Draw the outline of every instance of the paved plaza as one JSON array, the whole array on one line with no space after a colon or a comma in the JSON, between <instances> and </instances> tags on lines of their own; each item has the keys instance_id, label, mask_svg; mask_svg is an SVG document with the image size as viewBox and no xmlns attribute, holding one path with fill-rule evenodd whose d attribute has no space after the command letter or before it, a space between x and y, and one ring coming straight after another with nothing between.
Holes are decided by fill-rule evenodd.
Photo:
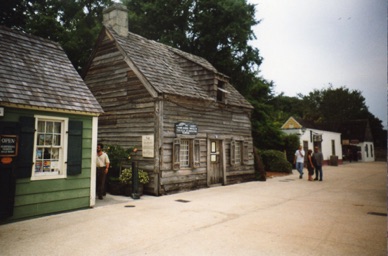
<instances>
[{"instance_id":1,"label":"paved plaza","mask_svg":"<svg viewBox=\"0 0 388 256\"><path fill-rule=\"evenodd\" d=\"M309 182L305 176L301 181L296 171L291 175L271 178L264 182L251 182L211 188L159 197L145 196L138 200L120 196L108 196L97 204L95 208L0 225L0 255L136 255L178 256L193 255L253 255L304 255L308 256L317 255L387 256L387 190L387 170L385 161L372 163L348 163L338 166L324 166L324 181Z\"/></svg>"}]
</instances>

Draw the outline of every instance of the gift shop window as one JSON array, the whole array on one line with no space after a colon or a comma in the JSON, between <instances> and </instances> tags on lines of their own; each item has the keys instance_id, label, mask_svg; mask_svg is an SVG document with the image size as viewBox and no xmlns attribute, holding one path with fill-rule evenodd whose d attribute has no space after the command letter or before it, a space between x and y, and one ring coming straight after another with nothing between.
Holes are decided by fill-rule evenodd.
<instances>
[{"instance_id":1,"label":"gift shop window","mask_svg":"<svg viewBox=\"0 0 388 256\"><path fill-rule=\"evenodd\" d=\"M68 121L66 118L40 117L36 117L34 148L34 159L32 175L32 180L43 179L66 178L66 167L65 160L67 157L65 147L67 144L67 137L65 131L67 131Z\"/></svg>"}]
</instances>

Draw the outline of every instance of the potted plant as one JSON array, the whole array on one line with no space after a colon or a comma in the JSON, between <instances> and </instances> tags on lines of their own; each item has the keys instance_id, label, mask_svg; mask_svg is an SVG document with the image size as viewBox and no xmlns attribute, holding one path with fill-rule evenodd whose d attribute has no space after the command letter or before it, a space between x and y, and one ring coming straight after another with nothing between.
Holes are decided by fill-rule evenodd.
<instances>
[{"instance_id":1,"label":"potted plant","mask_svg":"<svg viewBox=\"0 0 388 256\"><path fill-rule=\"evenodd\" d=\"M123 164L129 163L130 159L130 152L132 152L132 149L125 149L118 145L107 145L105 148L110 161L109 171L107 175L107 188L109 193L113 195L120 195L124 194L124 185L120 182L119 177L121 169Z\"/></svg>"},{"instance_id":2,"label":"potted plant","mask_svg":"<svg viewBox=\"0 0 388 256\"><path fill-rule=\"evenodd\" d=\"M124 190L125 190L124 194L128 196L132 194L132 168L126 168L122 170L119 177L120 182L125 186ZM143 193L143 189L145 183L146 185L149 181L149 177L148 173L143 170L139 169L138 171L139 183L139 194L142 195Z\"/></svg>"}]
</instances>

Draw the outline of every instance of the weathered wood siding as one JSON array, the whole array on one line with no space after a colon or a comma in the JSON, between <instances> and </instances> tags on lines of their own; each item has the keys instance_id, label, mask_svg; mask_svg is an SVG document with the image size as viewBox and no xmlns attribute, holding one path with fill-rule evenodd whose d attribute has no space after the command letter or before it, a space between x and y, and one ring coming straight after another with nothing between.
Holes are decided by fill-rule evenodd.
<instances>
[{"instance_id":1,"label":"weathered wood siding","mask_svg":"<svg viewBox=\"0 0 388 256\"><path fill-rule=\"evenodd\" d=\"M21 179L17 179L16 186L14 216L8 220L14 220L38 216L89 207L90 203L91 164L92 140L92 117L88 116L71 115L60 113L31 111L6 108L5 110L7 114L2 118L2 121L8 122L18 122L20 116L29 116L40 115L58 117L65 117L75 121L83 121L82 152L82 173L78 175L72 176L67 175L67 178L44 180L35 180L33 181L29 178Z\"/></svg>"},{"instance_id":2,"label":"weathered wood siding","mask_svg":"<svg viewBox=\"0 0 388 256\"><path fill-rule=\"evenodd\" d=\"M96 54L85 78L85 82L93 93L103 109L105 113L99 117L98 130L98 141L104 144L119 145L124 148L137 147L141 150L138 151L139 167L149 173L151 180L149 184L145 189L146 193L156 194L157 187L157 179L154 173L157 173L157 166L155 158L141 158L141 151L142 135L157 134L157 130L155 110L156 105L154 100L129 66L124 60L123 56L114 43L109 37L105 37L102 42L96 50Z\"/></svg>"},{"instance_id":3,"label":"weathered wood siding","mask_svg":"<svg viewBox=\"0 0 388 256\"><path fill-rule=\"evenodd\" d=\"M140 149L138 155L139 167L149 172L152 181L145 188L146 193L159 195L200 188L208 186L208 152L207 152L209 136L218 135L224 141L225 185L252 179L254 174L252 141L251 132L250 109L229 105L214 101L188 98L165 93L155 97L148 91L144 81L135 70L131 70L130 56L124 60L124 55L117 47L115 42L110 36L105 36L96 49L94 58L84 80L95 96L105 112L99 119L99 141L105 144L113 144L120 145L125 148L136 146ZM200 167L193 169L187 169L173 170L172 163L173 140L176 136L175 131L175 123L183 121L195 123L199 129L199 133L194 137L200 141ZM199 83L208 94L215 99L217 91L217 78L215 73L187 59L176 58L182 68L195 80ZM230 164L230 141L237 138L248 142L249 158L245 164L237 167ZM141 135L153 134L155 139L155 158L147 159L141 157ZM146 73L150 76L154 75Z\"/></svg>"},{"instance_id":4,"label":"weathered wood siding","mask_svg":"<svg viewBox=\"0 0 388 256\"><path fill-rule=\"evenodd\" d=\"M225 141L226 173L226 184L230 184L254 179L253 151L251 131L251 124L248 110L235 107L223 108L217 103L192 101L188 99L183 100L170 96L164 101L163 110L163 129L162 162L160 168L160 173L161 193L167 194L176 192L201 188L207 186L207 143L209 136L217 135L217 137ZM194 138L200 140L200 167L195 169L185 169L174 171L172 167L172 149L173 139L176 138L175 129L175 123L182 121L193 123L197 125L199 132ZM230 161L230 143L233 138L242 138L248 142L249 159L247 164L239 166L231 166Z\"/></svg>"}]
</instances>

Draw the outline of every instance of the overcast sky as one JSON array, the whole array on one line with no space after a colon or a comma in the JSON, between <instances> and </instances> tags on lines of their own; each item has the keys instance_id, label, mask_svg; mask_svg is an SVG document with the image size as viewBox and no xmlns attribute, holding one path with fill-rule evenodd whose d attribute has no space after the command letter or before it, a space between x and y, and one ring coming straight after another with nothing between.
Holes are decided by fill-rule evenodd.
<instances>
[{"instance_id":1,"label":"overcast sky","mask_svg":"<svg viewBox=\"0 0 388 256\"><path fill-rule=\"evenodd\" d=\"M257 38L252 44L259 49L261 57L265 58L260 68L262 77L275 83L275 92L278 94L282 92L288 96L295 96L299 93L306 95L316 89L328 88L330 82L334 88L345 86L349 89L361 91L365 99L370 112L383 121L383 126L387 127L387 0L248 0L249 3L256 4L256 18L261 20L260 24L253 28Z\"/></svg>"}]
</instances>

